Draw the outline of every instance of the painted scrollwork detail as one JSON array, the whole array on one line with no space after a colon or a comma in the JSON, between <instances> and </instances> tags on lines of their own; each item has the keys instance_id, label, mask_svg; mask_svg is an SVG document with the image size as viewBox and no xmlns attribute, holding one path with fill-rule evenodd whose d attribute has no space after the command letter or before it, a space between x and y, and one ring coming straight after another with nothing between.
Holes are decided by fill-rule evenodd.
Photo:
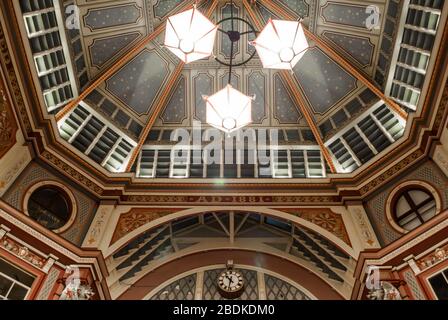
<instances>
[{"instance_id":1,"label":"painted scrollwork detail","mask_svg":"<svg viewBox=\"0 0 448 320\"><path fill-rule=\"evenodd\" d=\"M285 208L280 208L276 210L288 213L303 219L312 223L330 232L350 246L351 246L350 239L343 220L341 215L336 213L331 210L327 208L317 209L307 209Z\"/></svg>"},{"instance_id":2,"label":"painted scrollwork detail","mask_svg":"<svg viewBox=\"0 0 448 320\"><path fill-rule=\"evenodd\" d=\"M15 134L16 130L15 121L11 108L8 101L6 92L4 88L4 83L0 81L0 157L4 155L15 143Z\"/></svg>"},{"instance_id":3,"label":"painted scrollwork detail","mask_svg":"<svg viewBox=\"0 0 448 320\"><path fill-rule=\"evenodd\" d=\"M368 223L365 219L362 211L358 208L357 208L353 210L354 216L361 230L361 234L365 241L365 242L371 246L375 244L375 238L371 231L370 231Z\"/></svg>"},{"instance_id":4,"label":"painted scrollwork detail","mask_svg":"<svg viewBox=\"0 0 448 320\"><path fill-rule=\"evenodd\" d=\"M137 229L142 226L162 217L173 213L179 211L179 209L163 208L148 208L142 209L134 208L128 212L121 215L117 224L117 226L112 239L112 243L114 243L118 240L123 237L127 234Z\"/></svg>"},{"instance_id":5,"label":"painted scrollwork detail","mask_svg":"<svg viewBox=\"0 0 448 320\"><path fill-rule=\"evenodd\" d=\"M106 216L108 214L108 210L104 207L100 212L94 224L89 233L87 240L88 245L92 245L98 242L98 240L106 222L107 221Z\"/></svg>"}]
</instances>

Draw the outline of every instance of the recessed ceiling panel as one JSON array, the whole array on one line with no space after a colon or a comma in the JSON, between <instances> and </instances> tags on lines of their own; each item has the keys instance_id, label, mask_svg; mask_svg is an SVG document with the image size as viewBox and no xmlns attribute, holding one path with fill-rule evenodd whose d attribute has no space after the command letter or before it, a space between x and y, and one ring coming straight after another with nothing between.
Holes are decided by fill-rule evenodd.
<instances>
[{"instance_id":1,"label":"recessed ceiling panel","mask_svg":"<svg viewBox=\"0 0 448 320\"><path fill-rule=\"evenodd\" d=\"M161 117L164 124L182 124L183 120L187 118L186 91L186 80L184 76L181 76L180 80L179 80L176 88L168 104Z\"/></svg>"},{"instance_id":2,"label":"recessed ceiling panel","mask_svg":"<svg viewBox=\"0 0 448 320\"><path fill-rule=\"evenodd\" d=\"M94 9L89 10L87 15L84 18L85 24L91 31L119 26L125 26L123 25L133 24L143 17L143 13L141 8L135 3L134 4Z\"/></svg>"},{"instance_id":3,"label":"recessed ceiling panel","mask_svg":"<svg viewBox=\"0 0 448 320\"><path fill-rule=\"evenodd\" d=\"M374 45L370 41L369 37L362 37L349 35L337 32L324 31L322 35L345 51L349 55L359 63L363 67L370 65L372 61L374 49Z\"/></svg>"},{"instance_id":4,"label":"recessed ceiling panel","mask_svg":"<svg viewBox=\"0 0 448 320\"><path fill-rule=\"evenodd\" d=\"M107 90L119 99L133 111L139 115L148 114L155 98L169 72L168 67L166 62L157 52L146 50L141 53L123 68L115 75L106 82L106 86Z\"/></svg>"},{"instance_id":5,"label":"recessed ceiling panel","mask_svg":"<svg viewBox=\"0 0 448 320\"><path fill-rule=\"evenodd\" d=\"M213 94L214 85L213 84L213 78L209 74L205 73L201 73L193 79L195 104L195 118L205 123L206 121L206 105L203 96L205 95L209 95Z\"/></svg>"},{"instance_id":6,"label":"recessed ceiling panel","mask_svg":"<svg viewBox=\"0 0 448 320\"><path fill-rule=\"evenodd\" d=\"M326 55L319 48L313 48L308 51L294 69L294 73L308 100L315 113L324 114L344 97L356 88L356 78L349 74L336 63Z\"/></svg>"},{"instance_id":7,"label":"recessed ceiling panel","mask_svg":"<svg viewBox=\"0 0 448 320\"><path fill-rule=\"evenodd\" d=\"M302 0L280 0L280 2L287 6L289 9L293 11L301 17L304 17L309 15L309 6L306 1Z\"/></svg>"},{"instance_id":8,"label":"recessed ceiling panel","mask_svg":"<svg viewBox=\"0 0 448 320\"><path fill-rule=\"evenodd\" d=\"M92 61L92 65L100 68L113 57L123 49L126 47L140 36L140 32L135 32L109 37L100 38L94 40L92 45L89 48Z\"/></svg>"},{"instance_id":9,"label":"recessed ceiling panel","mask_svg":"<svg viewBox=\"0 0 448 320\"><path fill-rule=\"evenodd\" d=\"M154 6L154 16L158 18L162 18L164 17L170 12L178 5L182 3L182 0L157 0L152 2L157 2Z\"/></svg>"},{"instance_id":10,"label":"recessed ceiling panel","mask_svg":"<svg viewBox=\"0 0 448 320\"><path fill-rule=\"evenodd\" d=\"M366 23L371 20L371 11L367 10L367 5L357 5L336 3L332 2L328 2L322 9L322 15L326 22L343 25L367 29Z\"/></svg>"},{"instance_id":11,"label":"recessed ceiling panel","mask_svg":"<svg viewBox=\"0 0 448 320\"><path fill-rule=\"evenodd\" d=\"M281 124L289 124L298 123L302 116L298 110L294 102L290 96L281 79L279 74L276 74L274 77L275 94L274 92L275 99L274 116Z\"/></svg>"},{"instance_id":12,"label":"recessed ceiling panel","mask_svg":"<svg viewBox=\"0 0 448 320\"><path fill-rule=\"evenodd\" d=\"M252 115L253 123L258 124L262 123L263 120L267 117L266 112L266 78L265 74L261 71L253 71L248 77L248 95L256 97L252 105Z\"/></svg>"}]
</instances>

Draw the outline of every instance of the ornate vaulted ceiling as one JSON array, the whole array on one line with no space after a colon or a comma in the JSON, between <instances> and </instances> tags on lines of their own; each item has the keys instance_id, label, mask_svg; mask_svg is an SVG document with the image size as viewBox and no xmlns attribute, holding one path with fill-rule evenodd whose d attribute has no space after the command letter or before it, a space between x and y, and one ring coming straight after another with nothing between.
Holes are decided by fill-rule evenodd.
<instances>
[{"instance_id":1,"label":"ornate vaulted ceiling","mask_svg":"<svg viewBox=\"0 0 448 320\"><path fill-rule=\"evenodd\" d=\"M89 78L94 79L134 47L137 42L154 31L166 17L185 8L185 1L110 1L92 2L78 1L83 19L80 36ZM163 94L167 80L179 61L161 47L163 33L143 49L114 75L105 80L87 99L91 106L106 115L122 128L127 128L131 135L138 135L153 112L157 97ZM295 69L294 74L318 124L322 124L322 131L341 127L354 115L361 111L363 104L368 105L376 98L363 84L317 47L313 47ZM370 31L365 24L370 14L366 9L371 3L367 1L354 4L329 2L322 5L313 1L278 1L279 5L296 18L302 17L310 30L328 40L341 55L348 58L367 75L373 75L380 48L380 29ZM248 94L256 94L257 98L254 107L254 126L304 128L308 126L288 88L276 73L263 69L259 60L255 59L248 65L234 70L233 84ZM205 121L205 105L201 96L222 88L226 81L228 71L211 58L185 67L166 106L155 123L154 128L191 126L193 120ZM228 60L230 55L229 40L220 34L214 54L223 60ZM230 4L222 0L213 12L212 19L216 21L230 15ZM251 54L253 49L243 44L249 39L244 39L236 49L235 59L242 61ZM259 2L253 8L264 22L277 16ZM238 16L251 20L242 3L235 4ZM383 13L386 0L375 3ZM305 136L312 136L311 132L306 132Z\"/></svg>"},{"instance_id":2,"label":"ornate vaulted ceiling","mask_svg":"<svg viewBox=\"0 0 448 320\"><path fill-rule=\"evenodd\" d=\"M398 171L425 155L423 151L415 152L421 127L427 128L438 110L430 108L432 96L419 99L424 87L437 84L437 75L429 72L440 60L442 29L446 16L442 11L443 3L436 1L422 3L416 0L405 6L397 0L353 1L344 0L270 1L235 1L235 12L260 30L269 18L294 20L302 17L311 47L291 73L263 69L257 56L243 67L234 67L231 84L246 94L256 96L253 108L253 129L280 128L279 139L283 150L270 174L262 174L260 167L227 167L217 168L188 165L183 169L170 162L169 136L175 128L191 128L194 121L205 122L205 104L202 96L214 93L225 85L229 72L212 58L184 65L163 46L164 27L167 17L190 8L195 1L147 0L124 1L116 0L87 1L87 0L64 1L64 8L54 8L51 1L21 1L13 6L25 49L21 56L30 67L29 81L36 90L35 107L32 111L37 129L44 128L45 143L37 143L42 159L58 167L60 157L66 158L75 172L77 167L93 176L92 181L80 174L85 183L94 193L125 196L119 191L106 190L119 185L134 191L149 187L159 191L173 188L206 185L206 178L236 178L257 190L257 183L270 183L279 190L313 184L313 188L322 188L334 195L342 192L359 196L379 185L374 181L362 191L358 188L387 167L396 166ZM230 1L198 1L199 9L215 22L230 15ZM230 43L228 39L219 34L213 54L222 60L230 60ZM79 8L79 28L66 31L61 24L61 11L70 22L73 3ZM247 42L252 39L245 35L234 55L235 61L243 61L254 52ZM408 159L400 164L395 160L406 150ZM236 180L227 180L226 187L241 187ZM269 178L299 178L287 182ZM173 182L162 178L191 178ZM224 184L220 182L213 187L221 190ZM339 200L328 195L327 200L331 202ZM372 16L372 6L380 13ZM370 28L369 23L376 23L377 27Z\"/></svg>"}]
</instances>

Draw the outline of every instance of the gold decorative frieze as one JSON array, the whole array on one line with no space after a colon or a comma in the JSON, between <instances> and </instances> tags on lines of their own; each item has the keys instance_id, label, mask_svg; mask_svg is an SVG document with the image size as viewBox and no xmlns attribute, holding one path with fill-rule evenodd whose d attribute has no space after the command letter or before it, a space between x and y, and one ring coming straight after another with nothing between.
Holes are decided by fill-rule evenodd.
<instances>
[{"instance_id":1,"label":"gold decorative frieze","mask_svg":"<svg viewBox=\"0 0 448 320\"><path fill-rule=\"evenodd\" d=\"M448 244L446 245L436 249L434 252L424 257L417 261L417 265L418 265L421 271L423 271L439 263L448 259Z\"/></svg>"},{"instance_id":2,"label":"gold decorative frieze","mask_svg":"<svg viewBox=\"0 0 448 320\"><path fill-rule=\"evenodd\" d=\"M11 105L11 102L8 96L6 86L3 80L3 77L0 76L0 158L4 156L6 152L12 148L16 142L16 133L18 128Z\"/></svg>"},{"instance_id":3,"label":"gold decorative frieze","mask_svg":"<svg viewBox=\"0 0 448 320\"><path fill-rule=\"evenodd\" d=\"M44 267L46 263L46 259L43 258L34 253L27 247L20 244L14 240L7 236L4 236L0 241L0 247L11 253L16 256L23 260L40 269Z\"/></svg>"}]
</instances>

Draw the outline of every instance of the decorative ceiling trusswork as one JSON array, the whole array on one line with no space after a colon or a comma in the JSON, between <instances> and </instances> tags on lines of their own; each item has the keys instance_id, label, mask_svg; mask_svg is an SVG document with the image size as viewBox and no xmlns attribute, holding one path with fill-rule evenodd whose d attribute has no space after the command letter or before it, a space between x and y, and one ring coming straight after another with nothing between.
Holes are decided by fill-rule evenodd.
<instances>
[{"instance_id":1,"label":"decorative ceiling trusswork","mask_svg":"<svg viewBox=\"0 0 448 320\"><path fill-rule=\"evenodd\" d=\"M150 9L141 1L126 4L107 1L100 3L84 3L81 7L83 25L84 47L88 49L89 74L93 77L98 73L97 69L125 54L136 40L150 33L160 20L179 10L180 1L154 1ZM373 59L377 51L376 44L379 40L378 31L369 31L361 23L365 17L367 5L347 5L336 2L330 2L317 5L314 0L310 3L303 1L279 1L279 5L293 15L304 18L305 25L312 26L316 25L317 34L321 34L336 44L344 55L349 54L368 72L372 69ZM152 112L151 104L163 86L169 71L173 69L171 56L160 48L153 51L142 53L131 61L117 73L106 81L106 87L102 89L108 98L143 127L148 118L141 116ZM311 48L295 70L295 75L306 98L315 113L316 122L323 123L329 111L336 112L338 106L361 87L353 76L349 74L318 48ZM251 65L234 70L233 82L236 88L240 88L247 94L256 94L253 113L254 123L265 126L292 125L307 126L299 111L290 98L282 93L282 101L275 98L279 85L274 73L263 71L259 62L255 61ZM187 66L183 74L186 80L185 88L186 92L193 92L194 98L184 100L175 95L171 98L169 109L177 121L167 119L161 114L154 126L177 125L192 126L191 118L185 119L185 100L187 107L187 115L194 114L195 118L204 122L205 106L202 100L202 96L223 87L222 79L226 78L225 73L221 73L219 66L211 59ZM219 33L216 55L225 60L229 58L230 43L226 37ZM213 16L216 20L230 16L230 4L224 1L219 3ZM253 48L237 48L234 58L241 61L253 52ZM248 17L245 9L238 0L234 5L236 15L240 17ZM256 9L266 19L273 15L260 3ZM326 29L334 23L339 24L337 33ZM194 105L194 110L188 110L190 102ZM361 30L353 31L354 26Z\"/></svg>"},{"instance_id":2,"label":"decorative ceiling trusswork","mask_svg":"<svg viewBox=\"0 0 448 320\"><path fill-rule=\"evenodd\" d=\"M44 18L46 10L53 12L51 7L31 7L23 0L15 8L16 13L22 12L23 17L12 17L19 20L25 46L30 46L21 62L29 63L43 95L42 119L55 115L60 135L67 143L50 134L44 146L54 144L56 149L90 172L84 178L99 177L98 186L111 180L120 191L116 192L129 200L124 190L155 190L163 183L164 190L175 188L189 188L186 183L206 185L215 181L200 178L226 179L243 178L251 181L223 181L216 189L241 187L240 182L248 182L255 190L257 182L278 183L275 188L289 188L289 183L265 179L294 178L293 184L314 184L309 178L316 178L315 185L332 191L330 199L348 184L360 185L365 179L379 175L381 170L377 160L388 151L396 153L420 142L410 142L410 132L405 130L407 112L415 109L422 87L436 81L429 69L437 57L432 51L435 35L441 35L437 22L443 19L440 4L410 5L404 8L399 1L299 1L235 0L235 11L261 29L264 19L275 18L293 20L302 17L311 48L293 74L263 69L257 56L246 65L232 69L231 83L246 95L256 95L252 115L257 135L265 129L279 129L280 151L270 155L274 165L266 167L260 162L246 166L211 166L193 161L199 156L191 151L182 159L175 159L168 143L174 130L178 128L191 129L194 120L204 120L205 106L202 95L209 95L220 90L225 84L228 71L211 58L184 65L162 45L165 21L170 16L190 8L194 1L106 1L79 1L81 29L68 32L69 38L63 40L63 33L55 31L54 19L50 19L51 26L39 25L25 17L36 14ZM230 1L199 1L199 9L215 22L228 15ZM216 42L214 54L222 60L228 59L228 41L220 34ZM245 37L236 51L235 60L240 61L254 53L252 46L244 45L251 37ZM412 30L420 26L419 12L429 9L436 19L420 31ZM44 67L48 50L58 50L58 64ZM400 15L407 18L403 39L397 39L397 22ZM377 6L381 14L363 23L361 19L372 18L366 13L370 5ZM384 96L373 83L380 84L377 70L387 79ZM46 42L46 37L30 31L40 28L60 42ZM42 158L56 166L63 167L49 150ZM426 118L431 114L427 99L419 104ZM430 34L421 38L424 43L415 42L415 32ZM197 178L197 180L164 180L147 178ZM365 165L375 167L373 171L357 170ZM407 108L402 108L387 97L390 91L394 100ZM401 102L410 99L414 105L414 109ZM394 159L385 159L389 166L395 165ZM116 195L105 187L101 193ZM370 29L370 21L379 27ZM404 133L407 139L400 139Z\"/></svg>"},{"instance_id":3,"label":"decorative ceiling trusswork","mask_svg":"<svg viewBox=\"0 0 448 320\"><path fill-rule=\"evenodd\" d=\"M185 66L178 80L173 83L174 91L166 88L168 78L173 75L176 59L161 46L161 36L155 38L142 51L96 88L87 99L92 107L111 120L111 122L139 142L138 147L146 140L142 135L148 122L153 122L151 128L157 132L163 131L167 128L191 127L196 119L205 124L205 102L203 97L223 88L228 75L212 57ZM257 58L244 67L237 67L232 70L231 83L245 94L255 96L252 113L253 126L276 128L280 127L303 128L301 139L317 143L321 138L316 139L316 134L326 137L328 133L333 133L350 122L354 115L369 107L371 100L359 106L358 110L347 110L357 102L355 96L361 94L366 87L314 44L294 69L295 77L305 99L313 114L313 121L320 127L320 131L309 129L309 124L291 90L298 90L284 83L277 71L263 70ZM92 44L85 43L91 54L91 75L95 74L94 68L126 55L126 48L142 35L149 34L160 19L180 10L175 2L157 1L145 16L141 3L115 5L111 1L101 4L85 4L82 8L84 26L81 33L86 35L98 32L101 36L86 37ZM347 28L359 25L359 11L362 6L357 6L355 12L347 11L347 6L336 3L321 5L318 11L315 3L280 1L279 6L292 14L304 18L304 24L317 31L328 22L343 16L342 22ZM376 42L380 39L375 30L362 39L359 35L346 34L341 30L334 34L322 27L322 35L327 34L335 43L339 43L345 54L348 49L356 59L362 60L362 66L365 70L372 65ZM219 32L214 55L225 61L230 60L230 40L223 34ZM220 1L211 15L213 20L230 17L230 2ZM254 49L249 46L240 48L237 42L233 58L237 61L243 61L251 55ZM243 3L236 1L233 8L234 14L256 24ZM254 11L265 19L273 15L262 3L255 6ZM168 101L155 120L153 114L159 97ZM124 15L113 25L107 25L102 19L120 14ZM112 30L119 26L121 34L110 31L108 39L101 30ZM138 156L132 150L127 156L131 164ZM112 47L105 56L100 49L105 47ZM244 35L245 41L253 40L251 36ZM324 18L328 5L330 14ZM349 46L355 39L356 47ZM146 22L146 30L141 29ZM329 161L325 151L323 156ZM92 54L96 47L98 51Z\"/></svg>"}]
</instances>

